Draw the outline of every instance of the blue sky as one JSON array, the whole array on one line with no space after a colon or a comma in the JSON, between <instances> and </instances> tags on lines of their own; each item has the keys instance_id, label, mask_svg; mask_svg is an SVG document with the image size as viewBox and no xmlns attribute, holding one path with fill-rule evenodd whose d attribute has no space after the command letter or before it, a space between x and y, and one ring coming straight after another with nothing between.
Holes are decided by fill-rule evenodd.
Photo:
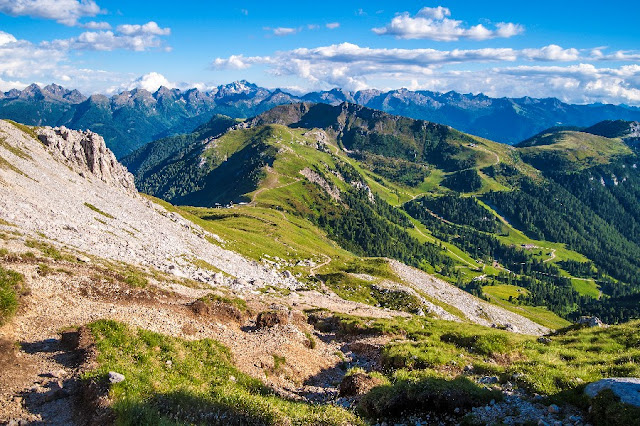
<instances>
[{"instance_id":1,"label":"blue sky","mask_svg":"<svg viewBox=\"0 0 640 426\"><path fill-rule=\"evenodd\" d=\"M154 91L161 85L182 88L195 87L207 89L242 78L269 88L281 87L296 92L342 87L349 90L402 88L483 93L492 96L556 97L573 103L600 102L640 105L640 26L636 25L640 5L631 1L569 1L565 0L526 2L502 1L441 1L433 3L409 1L379 1L351 2L328 0L316 2L302 1L261 2L247 1L185 1L29 0L0 0L0 89L19 88L33 82L44 84L53 82L88 93L111 93L139 86Z\"/></svg>"}]
</instances>

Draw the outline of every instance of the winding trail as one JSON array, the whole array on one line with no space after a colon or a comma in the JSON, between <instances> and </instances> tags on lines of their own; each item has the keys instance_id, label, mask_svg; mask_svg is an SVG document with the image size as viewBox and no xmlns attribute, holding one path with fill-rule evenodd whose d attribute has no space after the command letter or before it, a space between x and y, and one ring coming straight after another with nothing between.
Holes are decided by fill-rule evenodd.
<instances>
[{"instance_id":1,"label":"winding trail","mask_svg":"<svg viewBox=\"0 0 640 426\"><path fill-rule=\"evenodd\" d=\"M556 257L556 249L550 249L551 254L549 258L543 261L543 263L546 263L551 261L555 259ZM545 247L541 247L541 248L545 248L546 249Z\"/></svg>"},{"instance_id":2,"label":"winding trail","mask_svg":"<svg viewBox=\"0 0 640 426\"><path fill-rule=\"evenodd\" d=\"M264 187L259 189L252 194L251 201L249 204L251 206L256 206L256 199L262 192L270 190L280 189L292 185L301 181L301 179L296 177L293 182L291 182L284 184L272 187ZM270 168L267 172L277 176L284 176Z\"/></svg>"},{"instance_id":3,"label":"winding trail","mask_svg":"<svg viewBox=\"0 0 640 426\"><path fill-rule=\"evenodd\" d=\"M316 271L321 268L329 264L332 260L333 259L329 256L324 254L320 254L324 257L325 257L325 261L322 263L310 268L310 274L311 276L315 276Z\"/></svg>"}]
</instances>

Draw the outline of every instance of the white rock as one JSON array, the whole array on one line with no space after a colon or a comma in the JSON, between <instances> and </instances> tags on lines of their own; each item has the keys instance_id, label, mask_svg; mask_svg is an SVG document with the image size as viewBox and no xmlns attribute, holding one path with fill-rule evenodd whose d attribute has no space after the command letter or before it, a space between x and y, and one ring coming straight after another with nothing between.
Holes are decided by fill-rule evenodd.
<instances>
[{"instance_id":1,"label":"white rock","mask_svg":"<svg viewBox=\"0 0 640 426\"><path fill-rule=\"evenodd\" d=\"M111 372L108 373L109 382L113 384L122 382L125 380L125 376L119 373L111 371Z\"/></svg>"}]
</instances>

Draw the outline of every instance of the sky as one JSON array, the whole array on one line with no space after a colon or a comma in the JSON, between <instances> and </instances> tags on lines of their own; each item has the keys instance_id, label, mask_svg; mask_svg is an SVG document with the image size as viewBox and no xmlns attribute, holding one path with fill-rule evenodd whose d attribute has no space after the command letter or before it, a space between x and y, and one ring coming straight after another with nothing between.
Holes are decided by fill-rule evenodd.
<instances>
[{"instance_id":1,"label":"sky","mask_svg":"<svg viewBox=\"0 0 640 426\"><path fill-rule=\"evenodd\" d=\"M640 105L640 27L637 23L640 1L542 0L531 2L503 1L334 1L210 1L34 0L0 0L0 90L18 89L35 82L41 85L54 83L83 92L111 94L138 87L155 92L161 85L183 89L194 87L204 90L243 79L267 88L282 88L295 94L338 87L347 90L407 88L413 90L454 91L500 97L556 97L568 103L604 103Z\"/></svg>"}]
</instances>

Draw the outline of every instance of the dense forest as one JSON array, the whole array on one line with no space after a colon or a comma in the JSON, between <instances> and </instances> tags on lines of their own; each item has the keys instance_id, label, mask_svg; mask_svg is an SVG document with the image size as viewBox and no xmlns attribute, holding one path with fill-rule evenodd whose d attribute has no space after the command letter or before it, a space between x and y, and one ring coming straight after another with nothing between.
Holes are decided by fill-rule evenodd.
<instances>
[{"instance_id":1,"label":"dense forest","mask_svg":"<svg viewBox=\"0 0 640 426\"><path fill-rule=\"evenodd\" d=\"M600 270L628 285L627 290L629 294L640 287L640 247L629 239L626 235L633 235L632 229L623 233L593 210L605 208L584 203L561 185L553 181L549 181L542 184L523 179L520 190L508 192L489 192L482 198L495 207L532 238L566 243L568 247L585 255L594 262ZM628 222L632 228L634 222Z\"/></svg>"},{"instance_id":2,"label":"dense forest","mask_svg":"<svg viewBox=\"0 0 640 426\"><path fill-rule=\"evenodd\" d=\"M500 232L501 228L495 218L487 221L488 211L472 197L463 197L458 194L449 194L439 197L425 197L408 202L403 207L412 216L427 226L437 238L452 243L486 263L497 261L503 266L503 271L496 276L488 277L486 282L459 283L462 288L482 297L481 285L508 284L517 286L527 289L528 293L519 297L511 302L535 306L545 306L560 316L574 320L583 315L600 315L606 322L615 323L638 317L640 313L640 307L631 303L639 297L632 285L625 286L608 278L591 262L565 261L556 264L542 261L523 248L502 243L492 234ZM604 296L599 299L580 295L573 287L570 279L562 276L560 268L577 277L597 278Z\"/></svg>"}]
</instances>

